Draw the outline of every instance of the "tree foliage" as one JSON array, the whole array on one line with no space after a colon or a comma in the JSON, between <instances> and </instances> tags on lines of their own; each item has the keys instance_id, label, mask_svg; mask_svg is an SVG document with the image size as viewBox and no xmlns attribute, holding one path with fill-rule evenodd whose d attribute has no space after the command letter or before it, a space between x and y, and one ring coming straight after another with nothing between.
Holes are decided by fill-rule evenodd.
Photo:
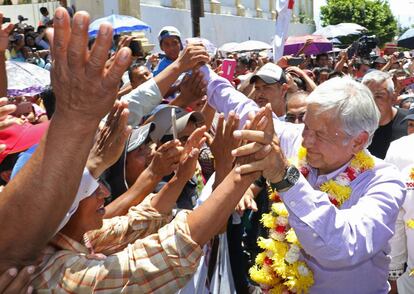
<instances>
[{"instance_id":1,"label":"tree foliage","mask_svg":"<svg viewBox=\"0 0 414 294\"><path fill-rule=\"evenodd\" d=\"M397 33L398 28L396 20L392 13L388 2L383 0L327 0L327 5L322 7L321 8L321 18L323 25L333 25L345 22L356 23L365 27L368 29L368 34L375 34L379 39L381 44L391 41Z\"/></svg>"}]
</instances>

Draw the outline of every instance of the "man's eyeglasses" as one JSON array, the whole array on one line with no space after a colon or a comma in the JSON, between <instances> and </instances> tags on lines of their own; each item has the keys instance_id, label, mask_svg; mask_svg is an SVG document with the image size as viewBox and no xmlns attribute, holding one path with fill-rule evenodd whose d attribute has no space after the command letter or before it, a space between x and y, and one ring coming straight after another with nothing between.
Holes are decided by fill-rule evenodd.
<instances>
[{"instance_id":1,"label":"man's eyeglasses","mask_svg":"<svg viewBox=\"0 0 414 294\"><path fill-rule=\"evenodd\" d=\"M304 119L305 112L303 112L296 115L294 114L286 114L285 119L285 121L292 123L303 123L303 117Z\"/></svg>"}]
</instances>

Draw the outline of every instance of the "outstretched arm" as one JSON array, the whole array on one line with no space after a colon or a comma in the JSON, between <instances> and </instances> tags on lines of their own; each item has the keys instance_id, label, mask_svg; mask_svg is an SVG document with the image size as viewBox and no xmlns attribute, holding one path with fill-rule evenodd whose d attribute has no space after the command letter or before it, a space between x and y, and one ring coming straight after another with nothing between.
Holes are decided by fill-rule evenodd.
<instances>
[{"instance_id":1,"label":"outstretched arm","mask_svg":"<svg viewBox=\"0 0 414 294\"><path fill-rule=\"evenodd\" d=\"M52 84L57 97L57 107L47 132L33 156L17 176L5 188L0 199L0 223L4 226L0 238L0 271L11 265L21 265L33 262L47 242L55 233L60 222L72 203L79 185L81 176L89 153L98 124L104 115L108 113L114 103L120 79L130 62L130 50L124 49L119 51L112 66L108 70L104 69L108 51L111 45L112 29L109 25L102 25L95 44L89 54L87 49L89 16L82 12L75 14L71 30L69 16L65 8L57 8L54 20L54 32L49 32L53 51Z\"/></svg>"}]
</instances>

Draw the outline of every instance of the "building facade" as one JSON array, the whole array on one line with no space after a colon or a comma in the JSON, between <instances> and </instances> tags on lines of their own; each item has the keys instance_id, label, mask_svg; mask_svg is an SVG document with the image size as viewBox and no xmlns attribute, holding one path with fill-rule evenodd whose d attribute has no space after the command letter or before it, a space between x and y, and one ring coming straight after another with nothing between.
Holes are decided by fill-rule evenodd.
<instances>
[{"instance_id":1,"label":"building facade","mask_svg":"<svg viewBox=\"0 0 414 294\"><path fill-rule=\"evenodd\" d=\"M208 39L218 46L228 42L242 42L250 39L270 43L274 34L277 14L275 10L275 0L203 0L205 15L200 21L201 36ZM152 30L145 34L150 42L157 45L157 34L162 27L168 25L176 26L181 32L184 38L192 37L192 30L190 8L190 0L67 0L68 5L74 4L78 10L87 10L93 19L112 14L122 14L131 15L139 18L151 26ZM291 23L289 29L289 35L299 35L310 34L315 30L313 8L313 0L296 0ZM21 1L15 0L13 2L40 2L32 10L33 16L27 15L30 22L33 18L35 24L38 17L38 8L43 5L53 8L57 7L56 1L40 0L25 0ZM19 9L14 5L13 11L20 11L20 7L25 6L28 12L30 4L20 4ZM13 6L0 6L2 10L11 8Z\"/></svg>"}]
</instances>

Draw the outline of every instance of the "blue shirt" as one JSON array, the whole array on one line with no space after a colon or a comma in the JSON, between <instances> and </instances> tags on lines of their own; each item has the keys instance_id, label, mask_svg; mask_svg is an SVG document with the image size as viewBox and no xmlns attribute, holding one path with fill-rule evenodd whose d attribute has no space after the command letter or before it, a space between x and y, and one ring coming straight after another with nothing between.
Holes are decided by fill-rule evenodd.
<instances>
[{"instance_id":1,"label":"blue shirt","mask_svg":"<svg viewBox=\"0 0 414 294\"><path fill-rule=\"evenodd\" d=\"M154 68L153 75L154 77L158 75L161 72L167 67L171 64L173 63L173 61L167 57L163 57L165 58L162 58L155 69Z\"/></svg>"}]
</instances>

